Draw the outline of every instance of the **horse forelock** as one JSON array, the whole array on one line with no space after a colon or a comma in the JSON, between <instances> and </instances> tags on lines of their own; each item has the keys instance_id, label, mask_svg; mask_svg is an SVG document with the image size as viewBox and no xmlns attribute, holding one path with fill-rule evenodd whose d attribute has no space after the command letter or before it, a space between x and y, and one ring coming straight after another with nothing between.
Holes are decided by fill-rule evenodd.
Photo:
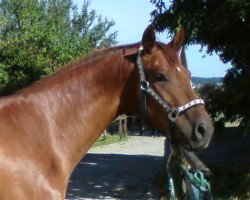
<instances>
[{"instance_id":1,"label":"horse forelock","mask_svg":"<svg viewBox=\"0 0 250 200\"><path fill-rule=\"evenodd\" d=\"M160 42L157 42L156 45L157 47L163 54L168 61L170 65L170 66L175 67L177 66L175 66L178 60L178 56L174 50L172 48L165 44Z\"/></svg>"}]
</instances>

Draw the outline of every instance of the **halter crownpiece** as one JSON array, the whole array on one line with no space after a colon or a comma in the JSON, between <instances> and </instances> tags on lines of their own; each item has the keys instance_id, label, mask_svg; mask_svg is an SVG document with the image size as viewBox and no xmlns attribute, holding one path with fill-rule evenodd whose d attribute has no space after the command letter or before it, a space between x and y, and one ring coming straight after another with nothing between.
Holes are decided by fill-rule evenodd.
<instances>
[{"instance_id":1,"label":"halter crownpiece","mask_svg":"<svg viewBox=\"0 0 250 200\"><path fill-rule=\"evenodd\" d=\"M190 101L181 106L174 108L168 105L168 103L159 96L153 89L150 85L150 84L146 79L144 71L144 67L141 58L143 48L144 47L140 46L138 52L137 61L137 65L139 73L140 79L140 88L142 92L142 101L141 106L142 104L142 110L143 110L145 114L147 109L146 106L147 106L146 99L146 94L149 94L153 99L159 103L168 114L168 119L172 122L174 122L178 116L191 108L195 106L204 106L204 102L202 99L198 98Z\"/></svg>"}]
</instances>

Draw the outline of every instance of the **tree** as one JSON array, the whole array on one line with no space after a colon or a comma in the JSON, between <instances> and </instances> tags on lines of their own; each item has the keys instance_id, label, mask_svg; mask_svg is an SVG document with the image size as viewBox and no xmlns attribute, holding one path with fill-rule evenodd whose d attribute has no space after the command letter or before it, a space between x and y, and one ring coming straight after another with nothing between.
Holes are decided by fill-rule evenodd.
<instances>
[{"instance_id":1,"label":"tree","mask_svg":"<svg viewBox=\"0 0 250 200\"><path fill-rule=\"evenodd\" d=\"M89 10L89 2L85 0L80 13L77 7L70 0L0 0L0 95L8 94L20 88L30 84L34 81L54 72L64 64L87 54L94 48L116 44L116 32L109 33L110 28L114 25L114 21L109 21L96 14L95 10Z\"/></svg>"},{"instance_id":2,"label":"tree","mask_svg":"<svg viewBox=\"0 0 250 200\"><path fill-rule=\"evenodd\" d=\"M231 62L233 66L227 73L223 81L223 91L218 95L219 101L224 102L222 109L227 120L242 119L242 123L243 125L250 121L250 94L249 96L250 88L250 39L249 35L250 31L250 0L222 0L218 1L206 0L191 0L187 1L179 0L172 1L168 7L165 0L151 0L152 3L156 5L156 9L152 13L154 20L155 27L161 31L167 28L172 34L175 30L179 23L185 28L187 38L185 44L199 44L207 48L207 54L217 53L224 63Z\"/></svg>"}]
</instances>

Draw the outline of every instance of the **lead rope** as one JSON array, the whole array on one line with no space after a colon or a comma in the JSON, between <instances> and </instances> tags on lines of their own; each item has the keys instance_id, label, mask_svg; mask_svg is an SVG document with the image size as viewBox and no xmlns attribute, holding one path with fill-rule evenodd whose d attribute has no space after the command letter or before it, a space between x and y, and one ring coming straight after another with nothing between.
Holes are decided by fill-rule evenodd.
<instances>
[{"instance_id":1,"label":"lead rope","mask_svg":"<svg viewBox=\"0 0 250 200\"><path fill-rule=\"evenodd\" d=\"M191 172L186 168L184 164L182 164L180 165L181 171L182 173L186 180L185 180L187 191L188 197L192 199L193 200L210 200L212 199L211 188L209 182L205 179L204 175L201 171Z\"/></svg>"},{"instance_id":2,"label":"lead rope","mask_svg":"<svg viewBox=\"0 0 250 200\"><path fill-rule=\"evenodd\" d=\"M186 191L189 197L193 200L210 200L212 199L211 188L209 182L205 179L204 175L201 171L191 172L189 171L185 165L182 162L173 167L179 167L181 172L182 176L186 178L186 184L190 185L186 185L187 191ZM170 153L168 158L167 160L166 169L166 173L168 181L168 188L167 188L169 195L169 199L171 200L175 200L177 199L176 190L174 182L174 178L172 172L172 170L173 164L170 163L174 156L176 156L175 154L179 154L182 152L180 152L174 147L173 146L171 139L167 139L170 140L169 149ZM177 155L177 156L181 156L182 155Z\"/></svg>"},{"instance_id":3,"label":"lead rope","mask_svg":"<svg viewBox=\"0 0 250 200\"><path fill-rule=\"evenodd\" d=\"M174 133L174 125L172 121L170 120L168 120L169 124L169 128L170 132L167 137L166 139L168 144L167 144L169 148L169 153L166 165L166 173L168 181L168 189L167 187L170 196L170 200L176 200L176 191L175 187L174 180L172 173L171 167L173 167L171 163L171 160L175 158L173 157L176 156L176 153L180 153L177 148L178 148L175 144L174 146L174 142L169 135Z\"/></svg>"},{"instance_id":4,"label":"lead rope","mask_svg":"<svg viewBox=\"0 0 250 200\"><path fill-rule=\"evenodd\" d=\"M193 185L199 190L203 192L208 192L209 194L211 190L210 185L206 179L204 178L204 174L200 171L198 171L194 173L190 173L187 169L184 164L181 164L180 166L183 173L189 182Z\"/></svg>"},{"instance_id":5,"label":"lead rope","mask_svg":"<svg viewBox=\"0 0 250 200\"><path fill-rule=\"evenodd\" d=\"M175 200L176 198L174 183L174 180L171 172L170 163L171 159L173 156L174 152L171 144L168 145L170 145L170 152L169 156L167 160L166 168L166 172L168 181L168 189L167 187L170 196L170 200ZM171 140L170 137L166 140ZM169 142L171 143L171 141Z\"/></svg>"}]
</instances>

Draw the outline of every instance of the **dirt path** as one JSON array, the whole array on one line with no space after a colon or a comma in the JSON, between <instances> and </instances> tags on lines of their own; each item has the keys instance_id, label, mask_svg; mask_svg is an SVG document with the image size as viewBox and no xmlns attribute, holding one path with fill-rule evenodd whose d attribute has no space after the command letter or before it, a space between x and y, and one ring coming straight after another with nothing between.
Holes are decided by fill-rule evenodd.
<instances>
[{"instance_id":1,"label":"dirt path","mask_svg":"<svg viewBox=\"0 0 250 200\"><path fill-rule=\"evenodd\" d=\"M164 137L131 136L129 140L120 143L108 145L103 147L98 147L91 149L85 157L79 164L72 175L69 185L67 196L67 200L94 199L159 199L163 189L162 188L163 183L159 181L164 174L164 162L163 157Z\"/></svg>"}]
</instances>

